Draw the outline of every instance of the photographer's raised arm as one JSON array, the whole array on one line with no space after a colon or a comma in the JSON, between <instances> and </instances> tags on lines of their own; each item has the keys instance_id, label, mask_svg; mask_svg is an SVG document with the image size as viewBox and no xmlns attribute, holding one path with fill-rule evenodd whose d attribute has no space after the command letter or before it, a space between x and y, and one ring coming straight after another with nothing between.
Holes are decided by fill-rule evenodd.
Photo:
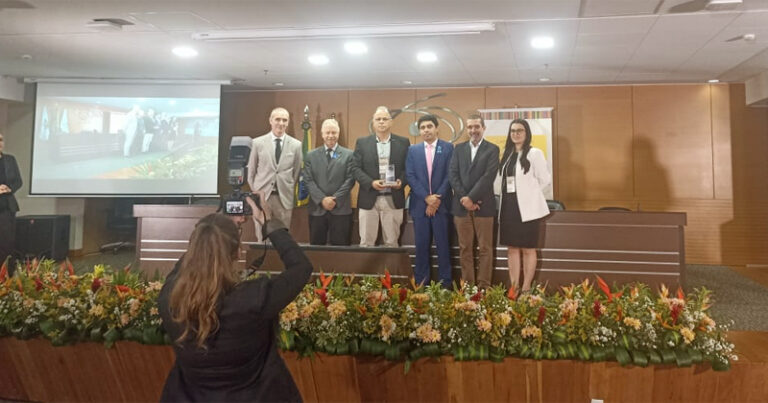
<instances>
[{"instance_id":1,"label":"photographer's raised arm","mask_svg":"<svg viewBox=\"0 0 768 403\"><path fill-rule=\"evenodd\" d=\"M275 316L298 295L309 280L313 269L312 264L281 222L277 220L269 220L266 225L267 236L278 253L285 267L285 271L269 279L267 287L268 293L262 313L268 317Z\"/></svg>"}]
</instances>

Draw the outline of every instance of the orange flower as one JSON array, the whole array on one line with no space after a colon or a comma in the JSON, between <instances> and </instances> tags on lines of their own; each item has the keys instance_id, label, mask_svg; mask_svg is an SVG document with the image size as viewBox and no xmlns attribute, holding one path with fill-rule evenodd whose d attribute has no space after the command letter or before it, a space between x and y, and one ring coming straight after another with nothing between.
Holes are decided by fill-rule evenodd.
<instances>
[{"instance_id":1,"label":"orange flower","mask_svg":"<svg viewBox=\"0 0 768 403\"><path fill-rule=\"evenodd\" d=\"M385 270L385 274L384 278L381 278L380 280L382 284L387 290L391 289L392 285L391 276L388 270L386 268Z\"/></svg>"}]
</instances>

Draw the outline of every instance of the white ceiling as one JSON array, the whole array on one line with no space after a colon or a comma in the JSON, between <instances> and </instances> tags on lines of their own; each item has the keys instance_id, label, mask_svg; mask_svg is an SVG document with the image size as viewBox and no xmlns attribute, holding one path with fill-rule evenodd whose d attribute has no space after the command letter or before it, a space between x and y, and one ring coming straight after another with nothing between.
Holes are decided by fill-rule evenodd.
<instances>
[{"instance_id":1,"label":"white ceiling","mask_svg":"<svg viewBox=\"0 0 768 403\"><path fill-rule=\"evenodd\" d=\"M167 0L145 1L107 0L0 0L0 74L13 77L180 79L229 80L255 88L274 88L274 82L284 82L284 88L305 88L404 87L403 80L411 81L413 86L480 86L541 84L540 77L550 78L549 84L700 82L715 78L728 82L741 81L768 69L768 0L745 0L736 10L717 12L703 11L706 0L473 0L384 1L359 0L337 1L299 0ZM350 56L343 50L343 39L224 42L196 42L190 37L193 32L256 28L340 26L426 22L439 21L495 21L497 30L475 35L364 39L370 51L365 56ZM135 23L119 32L94 32L84 25L93 18L120 18ZM186 61L175 57L169 50L184 43L198 49L200 56ZM548 50L533 50L528 42L535 35L552 35L556 47ZM429 49L438 55L439 62L427 65L416 62L416 52ZM307 63L309 53L324 53L331 59L328 65L316 67ZM756 34L756 41L725 41L749 33Z\"/></svg>"}]
</instances>

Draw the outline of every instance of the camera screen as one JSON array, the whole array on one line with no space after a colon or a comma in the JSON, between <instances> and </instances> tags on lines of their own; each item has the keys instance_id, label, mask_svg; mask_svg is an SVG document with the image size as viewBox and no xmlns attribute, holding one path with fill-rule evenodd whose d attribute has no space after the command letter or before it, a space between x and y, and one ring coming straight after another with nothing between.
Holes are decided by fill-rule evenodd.
<instances>
[{"instance_id":1,"label":"camera screen","mask_svg":"<svg viewBox=\"0 0 768 403\"><path fill-rule=\"evenodd\" d=\"M243 201L227 201L225 206L227 215L228 214L243 214L244 210Z\"/></svg>"}]
</instances>

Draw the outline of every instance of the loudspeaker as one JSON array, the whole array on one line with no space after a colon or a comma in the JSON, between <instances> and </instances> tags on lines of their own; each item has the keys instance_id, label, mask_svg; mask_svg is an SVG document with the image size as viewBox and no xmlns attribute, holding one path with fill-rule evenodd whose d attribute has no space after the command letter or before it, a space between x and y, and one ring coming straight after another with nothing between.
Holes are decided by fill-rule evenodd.
<instances>
[{"instance_id":1,"label":"loudspeaker","mask_svg":"<svg viewBox=\"0 0 768 403\"><path fill-rule=\"evenodd\" d=\"M34 215L32 216L20 216L16 218L16 246L23 256L30 256L45 257L57 260L62 260L66 258L69 250L70 215Z\"/></svg>"}]
</instances>

